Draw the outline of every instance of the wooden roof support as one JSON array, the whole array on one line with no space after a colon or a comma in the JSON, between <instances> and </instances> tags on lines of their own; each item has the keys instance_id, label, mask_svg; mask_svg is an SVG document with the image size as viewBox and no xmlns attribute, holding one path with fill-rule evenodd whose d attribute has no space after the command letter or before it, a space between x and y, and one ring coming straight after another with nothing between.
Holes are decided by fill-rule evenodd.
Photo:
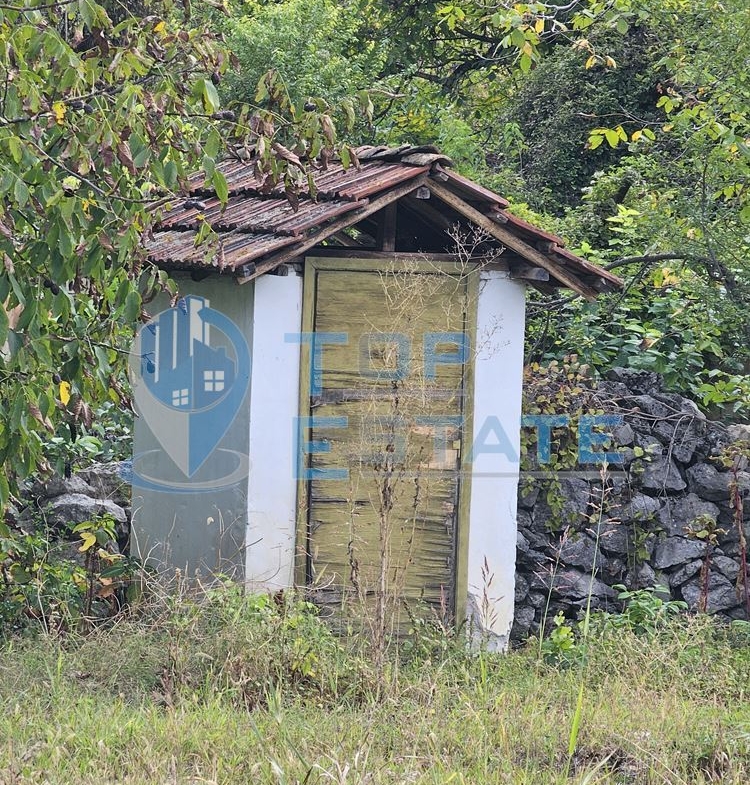
<instances>
[{"instance_id":1,"label":"wooden roof support","mask_svg":"<svg viewBox=\"0 0 750 785\"><path fill-rule=\"evenodd\" d=\"M451 222L449 218L438 209L431 204L423 200L419 200L415 198L410 197L406 201L407 207L420 215L426 222L435 226L440 230L448 232L454 226L456 222Z\"/></svg>"},{"instance_id":2,"label":"wooden roof support","mask_svg":"<svg viewBox=\"0 0 750 785\"><path fill-rule=\"evenodd\" d=\"M540 267L533 266L526 263L510 263L510 275L511 279L526 280L537 282L544 282L549 281L550 275L548 271Z\"/></svg>"},{"instance_id":3,"label":"wooden roof support","mask_svg":"<svg viewBox=\"0 0 750 785\"><path fill-rule=\"evenodd\" d=\"M258 262L255 269L250 275L238 276L235 280L240 284L248 283L291 259L301 255L327 238L373 214L427 183L427 173L418 176L392 189L358 210L350 212L329 224L320 231L309 236L303 241L287 248L263 261Z\"/></svg>"},{"instance_id":4,"label":"wooden roof support","mask_svg":"<svg viewBox=\"0 0 750 785\"><path fill-rule=\"evenodd\" d=\"M355 248L364 247L353 238L348 235L343 231L341 231L336 233L329 238L338 242L344 247Z\"/></svg>"},{"instance_id":5,"label":"wooden roof support","mask_svg":"<svg viewBox=\"0 0 750 785\"><path fill-rule=\"evenodd\" d=\"M433 194L457 211L497 240L520 255L529 262L548 271L550 276L587 299L593 300L597 295L596 290L586 284L529 244L520 239L513 233L470 205L447 188L433 180L429 180L427 184Z\"/></svg>"},{"instance_id":6,"label":"wooden roof support","mask_svg":"<svg viewBox=\"0 0 750 785\"><path fill-rule=\"evenodd\" d=\"M461 257L455 253L432 252L409 252L399 251L388 253L379 251L369 248L356 249L344 248L337 248L329 246L321 246L312 249L312 255L335 259L360 259L393 261L430 262L448 262L456 264L462 263ZM473 257L470 261L484 268L505 271L509 271L509 265L500 259L495 259L491 262L486 262L484 257Z\"/></svg>"},{"instance_id":7,"label":"wooden roof support","mask_svg":"<svg viewBox=\"0 0 750 785\"><path fill-rule=\"evenodd\" d=\"M385 252L395 252L396 244L397 216L397 202L391 202L379 213L378 234L376 242L376 247Z\"/></svg>"}]
</instances>

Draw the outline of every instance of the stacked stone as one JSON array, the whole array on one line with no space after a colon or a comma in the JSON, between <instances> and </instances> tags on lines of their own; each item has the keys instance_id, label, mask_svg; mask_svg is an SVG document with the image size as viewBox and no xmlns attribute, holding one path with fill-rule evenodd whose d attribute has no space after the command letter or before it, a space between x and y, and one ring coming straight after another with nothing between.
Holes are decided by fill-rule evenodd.
<instances>
[{"instance_id":1,"label":"stacked stone","mask_svg":"<svg viewBox=\"0 0 750 785\"><path fill-rule=\"evenodd\" d=\"M71 531L76 524L110 515L114 520L117 541L108 546L111 552L127 552L129 538L131 513L127 462L119 463L97 464L82 470L70 478L54 477L48 481L35 481L28 489L24 498L25 505L19 510L11 510L12 518L16 526L25 531L43 530L53 545L58 544L58 552L68 558L82 560L82 556L76 549L81 539Z\"/></svg>"},{"instance_id":2,"label":"stacked stone","mask_svg":"<svg viewBox=\"0 0 750 785\"><path fill-rule=\"evenodd\" d=\"M602 481L572 476L553 481L522 479L519 497L514 640L520 640L538 631L546 609L548 617L560 611L573 618L587 603L592 568L596 565L592 596L592 609L620 610L614 585L623 584L630 589L663 586L669 599L684 600L693 611L703 604L707 612L733 619L747 619L741 575L740 538L730 500L731 473L715 460L732 441L750 441L750 425L727 426L707 420L692 401L663 390L663 380L655 373L616 369L595 389L596 403L608 413L623 414L624 422L611 434L624 459L620 467L610 467L602 493ZM750 496L750 473L743 464L737 478L741 495ZM750 498L746 498L743 524L745 536L750 540Z\"/></svg>"}]
</instances>

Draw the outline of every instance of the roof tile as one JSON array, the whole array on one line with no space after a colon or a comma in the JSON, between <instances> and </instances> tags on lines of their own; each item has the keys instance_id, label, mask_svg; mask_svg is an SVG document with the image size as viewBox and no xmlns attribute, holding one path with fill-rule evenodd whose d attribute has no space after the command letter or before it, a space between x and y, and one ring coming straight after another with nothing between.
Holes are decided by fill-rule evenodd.
<instances>
[{"instance_id":1,"label":"roof tile","mask_svg":"<svg viewBox=\"0 0 750 785\"><path fill-rule=\"evenodd\" d=\"M430 171L459 197L500 222L530 245L547 246L544 250L550 261L586 280L597 282L607 288L619 288L623 282L616 276L564 249L562 239L519 218L505 209L510 205L504 198L449 169L451 162L434 147L403 145L398 148L366 147L356 150L360 165L346 168L339 162L333 162L325 169L312 170L317 194L301 193L298 204L291 205L280 182L264 194L264 182L257 178L254 166L247 161L232 157L217 165L227 179L229 199L223 206L202 174L193 175L188 182L189 200L174 199L156 208L165 210L159 217L152 238L146 243L149 256L157 263L167 267L184 269L233 268L258 260L273 268L273 254L297 243L311 245L317 231L324 232L326 226L351 212L353 225L370 201ZM196 247L195 236L202 221L208 221L215 233L207 243Z\"/></svg>"}]
</instances>

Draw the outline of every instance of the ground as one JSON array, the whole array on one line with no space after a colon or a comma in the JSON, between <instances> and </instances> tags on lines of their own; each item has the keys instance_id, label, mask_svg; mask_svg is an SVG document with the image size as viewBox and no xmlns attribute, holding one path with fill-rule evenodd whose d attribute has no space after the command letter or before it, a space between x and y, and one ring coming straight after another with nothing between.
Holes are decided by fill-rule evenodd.
<instances>
[{"instance_id":1,"label":"ground","mask_svg":"<svg viewBox=\"0 0 750 785\"><path fill-rule=\"evenodd\" d=\"M37 783L291 783L457 783L721 783L744 785L750 776L750 633L743 627L721 627L705 618L678 618L645 635L617 628L591 638L587 654L578 646L565 654L547 645L543 656L536 641L507 655L467 654L427 624L411 646L388 658L385 668L377 670L360 640L348 645L330 635L314 615L295 606L276 607L272 600L243 600L234 594L202 605L173 603L166 611L138 615L85 635L30 634L8 640L0 653L0 784ZM569 745L581 680L584 684L580 727L566 777Z\"/></svg>"}]
</instances>

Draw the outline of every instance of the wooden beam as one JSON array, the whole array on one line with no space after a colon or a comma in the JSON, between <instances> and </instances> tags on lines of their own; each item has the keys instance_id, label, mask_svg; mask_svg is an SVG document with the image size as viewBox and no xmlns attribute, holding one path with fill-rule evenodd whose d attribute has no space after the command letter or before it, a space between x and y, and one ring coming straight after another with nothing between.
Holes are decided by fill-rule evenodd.
<instances>
[{"instance_id":1,"label":"wooden beam","mask_svg":"<svg viewBox=\"0 0 750 785\"><path fill-rule=\"evenodd\" d=\"M336 248L325 246L313 249L315 255L323 257L336 259L343 258L385 260L399 260L435 262L446 262L457 263L461 261L461 257L453 253L429 252L383 252L365 248L360 250ZM475 257L468 261L483 265L483 257ZM508 266L503 264L498 269L508 270Z\"/></svg>"},{"instance_id":2,"label":"wooden beam","mask_svg":"<svg viewBox=\"0 0 750 785\"><path fill-rule=\"evenodd\" d=\"M409 209L413 210L421 217L429 223L439 228L437 229L448 232L457 222L451 222L449 218L432 205L422 200L418 200L410 197L406 200L406 205Z\"/></svg>"},{"instance_id":3,"label":"wooden beam","mask_svg":"<svg viewBox=\"0 0 750 785\"><path fill-rule=\"evenodd\" d=\"M352 259L376 262L403 262L437 264L461 265L468 261L457 254L451 253L429 252L407 252L399 251L391 253L387 253L365 248L360 250L336 248L328 246L321 246L312 248L308 255L323 258L329 260L341 260ZM504 256L499 257L493 256L490 262L486 256L481 255L470 258L468 262L482 269L509 272L510 268L509 264L504 260Z\"/></svg>"},{"instance_id":4,"label":"wooden beam","mask_svg":"<svg viewBox=\"0 0 750 785\"><path fill-rule=\"evenodd\" d=\"M343 246L352 248L363 247L353 238L348 235L343 231L340 231L333 235L329 238L338 242Z\"/></svg>"},{"instance_id":5,"label":"wooden beam","mask_svg":"<svg viewBox=\"0 0 750 785\"><path fill-rule=\"evenodd\" d=\"M251 275L236 278L237 284L244 284L270 271L275 267L303 254L307 251L327 238L375 213L425 184L427 180L426 172L389 191L358 210L347 213L303 241L287 248L263 261L257 263L256 268Z\"/></svg>"},{"instance_id":6,"label":"wooden beam","mask_svg":"<svg viewBox=\"0 0 750 785\"><path fill-rule=\"evenodd\" d=\"M547 270L540 267L530 265L525 263L510 264L510 279L527 280L536 282L543 281L545 282L550 280L550 274Z\"/></svg>"},{"instance_id":7,"label":"wooden beam","mask_svg":"<svg viewBox=\"0 0 750 785\"><path fill-rule=\"evenodd\" d=\"M379 212L378 234L376 246L384 252L391 252L395 251L396 243L397 210L397 202L391 202Z\"/></svg>"},{"instance_id":8,"label":"wooden beam","mask_svg":"<svg viewBox=\"0 0 750 785\"><path fill-rule=\"evenodd\" d=\"M596 290L590 287L547 257L535 248L520 239L510 231L467 203L443 185L431 180L427 184L434 195L441 199L497 240L520 255L529 262L548 271L552 277L587 299L593 300L597 295Z\"/></svg>"}]
</instances>

